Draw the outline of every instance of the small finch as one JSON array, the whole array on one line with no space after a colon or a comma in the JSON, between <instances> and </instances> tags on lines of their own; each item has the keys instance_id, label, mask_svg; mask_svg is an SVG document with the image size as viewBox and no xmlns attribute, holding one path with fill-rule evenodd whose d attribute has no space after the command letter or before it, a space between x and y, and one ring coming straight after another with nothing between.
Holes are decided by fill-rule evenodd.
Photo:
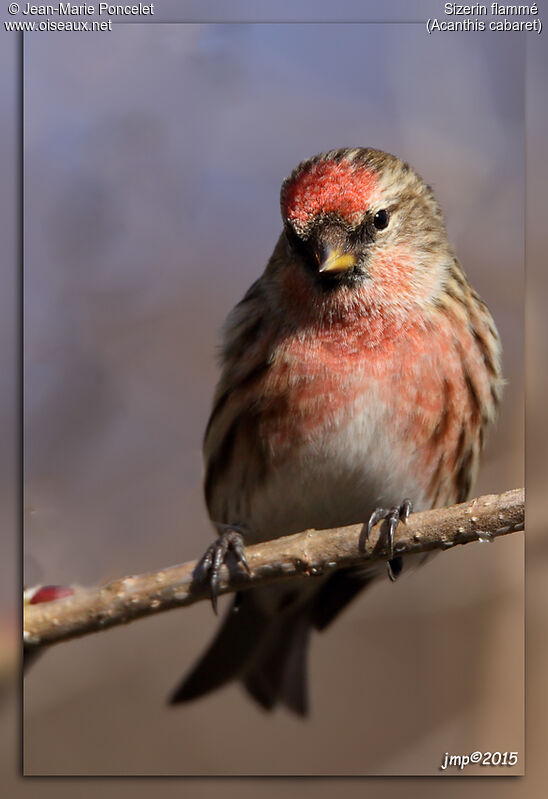
<instances>
[{"instance_id":1,"label":"small finch","mask_svg":"<svg viewBox=\"0 0 548 799\"><path fill-rule=\"evenodd\" d=\"M204 555L203 567L210 580L214 608L220 568L229 550L246 566L244 546L311 528L322 529L387 518L391 541L397 524L410 512L465 501L475 478L486 426L494 419L501 394L500 345L496 328L487 307L469 284L447 239L443 216L430 188L408 164L379 150L358 148L329 151L302 162L281 185L283 230L264 273L231 312L224 328L222 368L204 441L206 504L220 536ZM237 678L265 709L281 703L301 715L307 712L306 655L310 629L323 630L361 590L384 571L377 562L358 568L346 568L317 579L300 578L238 594L210 648L172 696L172 703L190 700ZM403 570L402 558L392 557L387 568L393 580Z\"/></svg>"}]
</instances>

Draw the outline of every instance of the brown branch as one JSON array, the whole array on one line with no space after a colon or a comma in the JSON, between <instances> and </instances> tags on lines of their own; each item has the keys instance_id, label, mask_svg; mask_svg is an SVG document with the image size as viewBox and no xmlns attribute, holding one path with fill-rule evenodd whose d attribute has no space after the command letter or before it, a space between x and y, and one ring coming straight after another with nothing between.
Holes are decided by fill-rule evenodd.
<instances>
[{"instance_id":1,"label":"brown branch","mask_svg":"<svg viewBox=\"0 0 548 799\"><path fill-rule=\"evenodd\" d=\"M172 608L191 604L209 597L208 587L197 571L198 562L194 561L153 572L119 579L102 586L88 589L76 588L73 595L49 602L25 606L24 639L26 651L36 651L41 647L118 625ZM298 576L313 578L341 567L363 564L367 560L388 559L386 536L379 536L381 524L372 531L370 539L366 542L363 524L321 531L310 530L245 548L251 572L249 577L240 566L222 567L219 593L228 593ZM517 489L498 495L484 496L464 504L412 514L406 524L400 524L396 533L395 553L403 555L447 548L480 540L492 540L498 536L524 530L524 490Z\"/></svg>"}]
</instances>

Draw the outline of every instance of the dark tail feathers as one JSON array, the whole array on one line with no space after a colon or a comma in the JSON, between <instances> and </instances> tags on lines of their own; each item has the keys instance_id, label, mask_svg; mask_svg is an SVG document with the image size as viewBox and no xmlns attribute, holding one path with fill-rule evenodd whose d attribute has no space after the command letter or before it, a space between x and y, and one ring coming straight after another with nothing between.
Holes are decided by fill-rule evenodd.
<instances>
[{"instance_id":1,"label":"dark tail feathers","mask_svg":"<svg viewBox=\"0 0 548 799\"><path fill-rule=\"evenodd\" d=\"M233 679L240 679L253 698L266 709L271 709L280 702L302 716L307 713L306 660L309 626L309 607L301 607L291 612L269 614L261 610L253 599L253 591L240 594L230 608L215 638L200 660L170 697L170 704L177 704L197 698L220 687Z\"/></svg>"},{"instance_id":2,"label":"dark tail feathers","mask_svg":"<svg viewBox=\"0 0 548 799\"><path fill-rule=\"evenodd\" d=\"M170 698L170 704L176 704L197 698L220 687L233 679L240 679L249 693L262 707L269 710L282 703L299 715L306 715L308 709L306 660L310 628L323 630L358 593L373 579L373 575L362 569L345 569L335 573L305 598L300 590L282 589L276 602L264 603L268 610L262 608L258 598L265 589L255 589L238 595L209 648Z\"/></svg>"}]
</instances>

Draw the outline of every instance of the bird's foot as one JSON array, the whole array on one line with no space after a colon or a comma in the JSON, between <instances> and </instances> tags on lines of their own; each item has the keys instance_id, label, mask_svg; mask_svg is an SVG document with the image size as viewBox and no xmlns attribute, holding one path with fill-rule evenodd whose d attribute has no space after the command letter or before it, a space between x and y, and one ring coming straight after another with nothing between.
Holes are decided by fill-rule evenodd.
<instances>
[{"instance_id":1,"label":"bird's foot","mask_svg":"<svg viewBox=\"0 0 548 799\"><path fill-rule=\"evenodd\" d=\"M226 562L227 556L230 551L235 555L237 561L244 567L249 575L250 571L245 554L245 550L243 534L245 530L237 526L215 523L215 526L219 532L219 538L209 546L199 563L199 568L209 582L213 610L217 614L217 600L221 566Z\"/></svg>"},{"instance_id":2,"label":"bird's foot","mask_svg":"<svg viewBox=\"0 0 548 799\"><path fill-rule=\"evenodd\" d=\"M394 534L399 523L402 522L406 523L409 516L413 509L413 502L409 499L404 499L400 506L395 506L389 509L383 508L378 508L373 511L368 521L367 528L366 539L368 539L373 528L379 521L386 520L387 524L387 532L390 549L390 558L387 562L387 567L389 578L394 582L402 571L403 562L401 557L394 557Z\"/></svg>"}]
</instances>

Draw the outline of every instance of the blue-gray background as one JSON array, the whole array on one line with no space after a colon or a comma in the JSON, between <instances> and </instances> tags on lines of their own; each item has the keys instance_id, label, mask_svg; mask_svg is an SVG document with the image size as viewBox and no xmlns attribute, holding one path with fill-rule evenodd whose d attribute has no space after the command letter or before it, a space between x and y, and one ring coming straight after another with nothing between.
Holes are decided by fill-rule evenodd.
<instances>
[{"instance_id":1,"label":"blue-gray background","mask_svg":"<svg viewBox=\"0 0 548 799\"><path fill-rule=\"evenodd\" d=\"M278 194L281 180L299 160L321 150L347 145L375 145L408 159L433 187L446 213L450 235L469 277L491 307L503 339L507 388L501 421L491 437L477 493L502 490L522 484L522 329L524 142L524 38L513 35L428 36L421 25L187 25L118 25L110 34L27 36L25 47L25 138L26 582L95 582L196 557L212 537L201 500L200 442L214 384L217 331L229 309L261 271L280 229ZM420 574L365 594L331 631L313 642L311 657L313 718L304 724L281 713L264 717L234 687L180 711L165 710L163 696L211 635L216 623L205 604L51 650L28 676L25 736L27 773L436 773L444 751L522 750L522 541L508 538L491 547L469 547L440 557Z\"/></svg>"}]
</instances>

